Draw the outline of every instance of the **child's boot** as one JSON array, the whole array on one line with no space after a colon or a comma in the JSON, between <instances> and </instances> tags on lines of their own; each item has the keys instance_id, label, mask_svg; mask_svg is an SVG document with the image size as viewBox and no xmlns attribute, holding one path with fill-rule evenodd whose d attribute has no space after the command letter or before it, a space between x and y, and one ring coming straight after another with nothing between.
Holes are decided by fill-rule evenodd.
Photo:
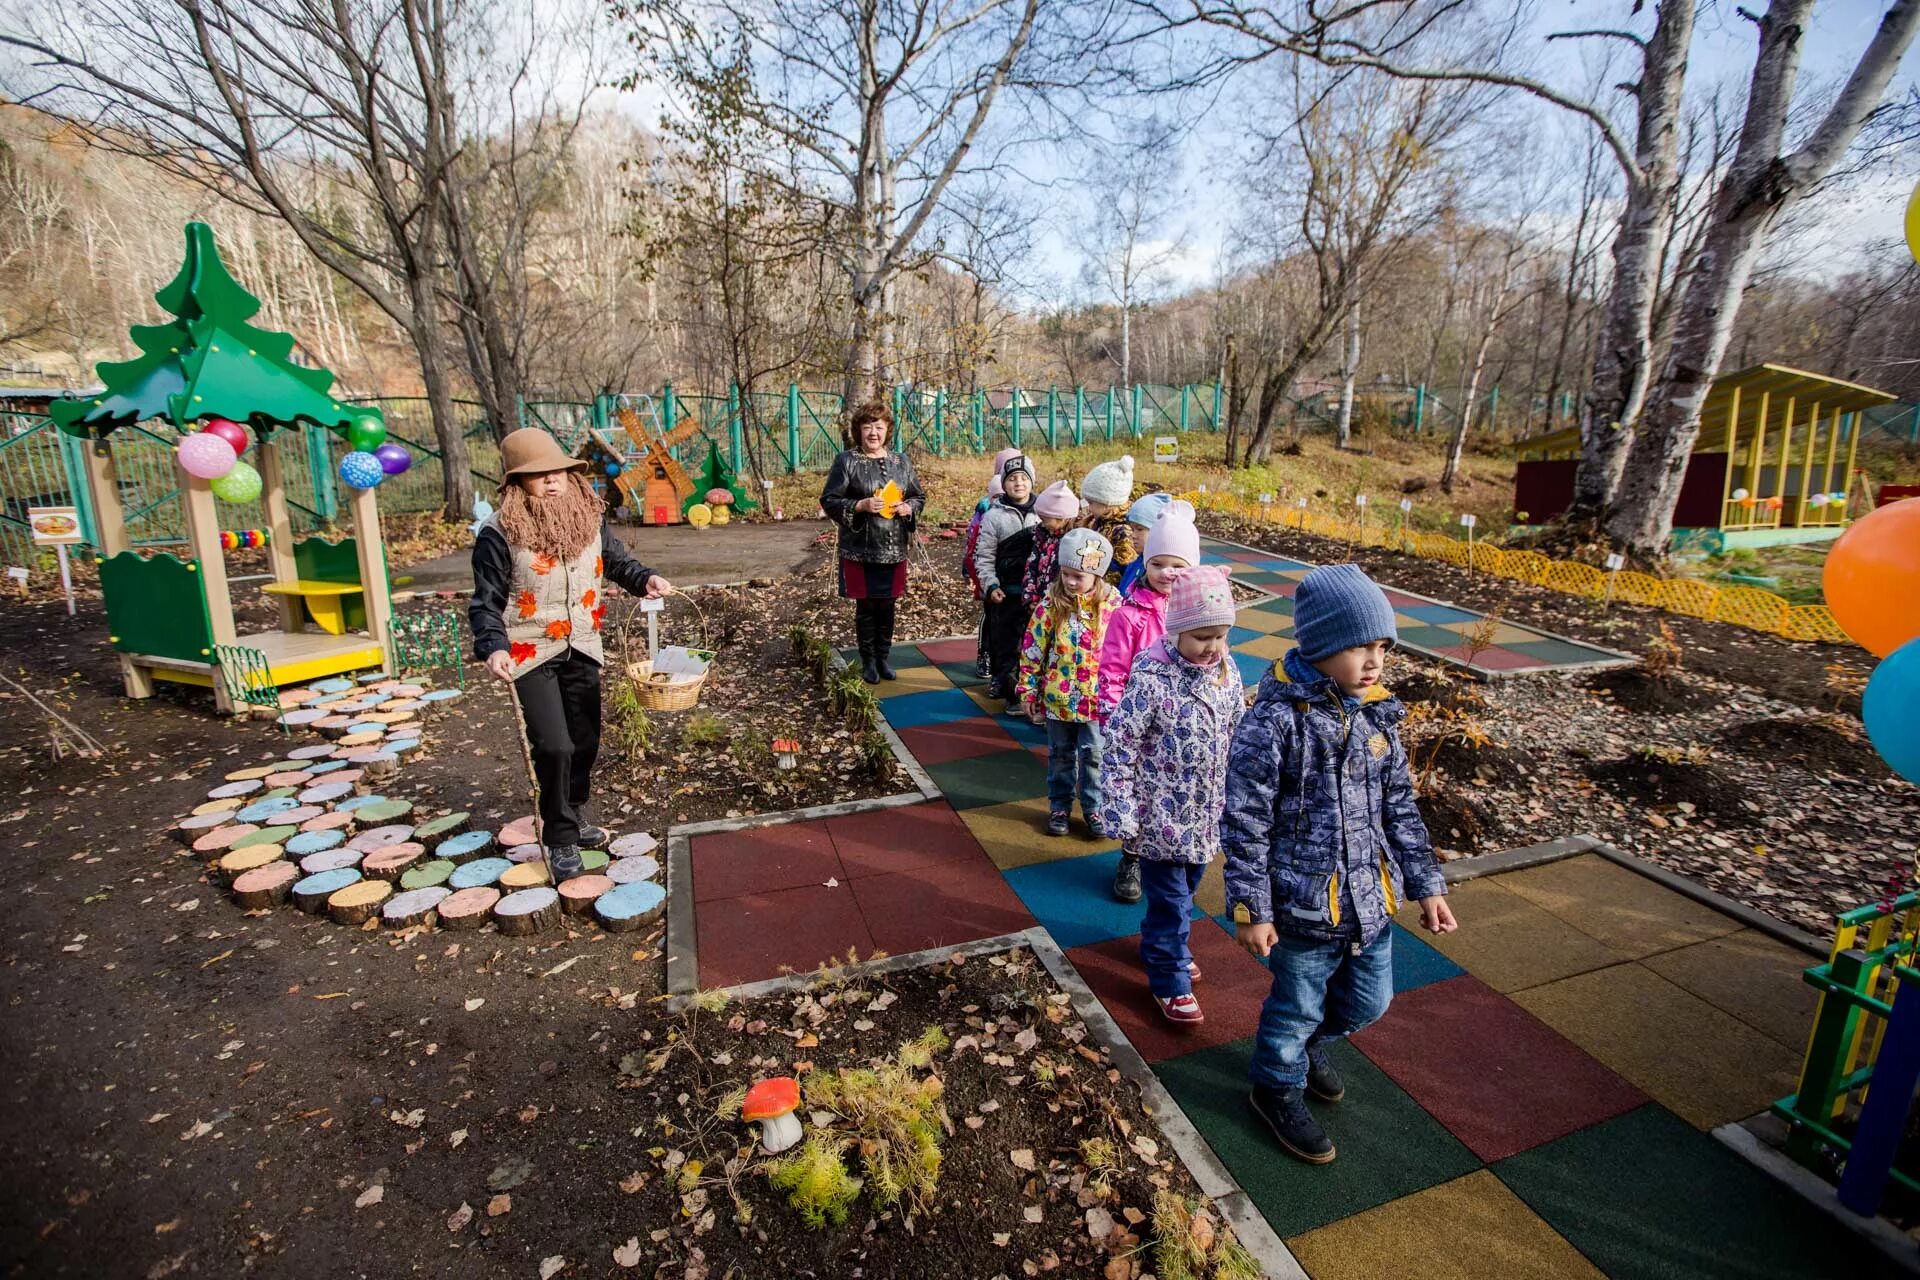
<instances>
[{"instance_id":1,"label":"child's boot","mask_svg":"<svg viewBox=\"0 0 1920 1280\"><path fill-rule=\"evenodd\" d=\"M585 868L578 844L550 847L547 856L548 871L552 882L557 885L585 873Z\"/></svg>"},{"instance_id":2,"label":"child's boot","mask_svg":"<svg viewBox=\"0 0 1920 1280\"><path fill-rule=\"evenodd\" d=\"M1174 997L1155 997L1166 1020L1177 1025L1196 1025L1204 1022L1204 1015L1195 996L1188 992Z\"/></svg>"},{"instance_id":3,"label":"child's boot","mask_svg":"<svg viewBox=\"0 0 1920 1280\"><path fill-rule=\"evenodd\" d=\"M1139 902L1142 896L1142 882L1139 858L1123 855L1116 873L1112 886L1112 893L1117 900L1127 903Z\"/></svg>"},{"instance_id":4,"label":"child's boot","mask_svg":"<svg viewBox=\"0 0 1920 1280\"><path fill-rule=\"evenodd\" d=\"M1277 1087L1255 1083L1249 1096L1250 1105L1272 1130L1280 1143L1289 1153L1310 1164L1324 1164L1333 1161L1336 1153L1334 1146L1306 1105L1304 1089L1296 1087Z\"/></svg>"},{"instance_id":5,"label":"child's boot","mask_svg":"<svg viewBox=\"0 0 1920 1280\"><path fill-rule=\"evenodd\" d=\"M1307 1089L1315 1098L1327 1102L1339 1102L1344 1096L1344 1082L1334 1066L1324 1045L1309 1046L1307 1052L1308 1060Z\"/></svg>"},{"instance_id":6,"label":"child's boot","mask_svg":"<svg viewBox=\"0 0 1920 1280\"><path fill-rule=\"evenodd\" d=\"M1068 835L1070 822L1070 811L1063 809L1055 809L1050 812L1047 827L1049 836L1062 837Z\"/></svg>"}]
</instances>

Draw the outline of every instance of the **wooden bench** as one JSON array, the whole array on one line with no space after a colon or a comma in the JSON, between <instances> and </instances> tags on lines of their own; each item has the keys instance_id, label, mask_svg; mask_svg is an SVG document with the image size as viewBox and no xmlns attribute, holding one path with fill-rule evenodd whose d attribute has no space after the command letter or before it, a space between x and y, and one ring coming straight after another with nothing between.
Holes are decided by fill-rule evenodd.
<instances>
[{"instance_id":1,"label":"wooden bench","mask_svg":"<svg viewBox=\"0 0 1920 1280\"><path fill-rule=\"evenodd\" d=\"M361 603L347 598L363 596L363 588L359 582L335 582L306 579L298 579L293 581L268 583L261 588L264 593L300 598L309 617L325 633L342 636L347 632L349 605Z\"/></svg>"}]
</instances>

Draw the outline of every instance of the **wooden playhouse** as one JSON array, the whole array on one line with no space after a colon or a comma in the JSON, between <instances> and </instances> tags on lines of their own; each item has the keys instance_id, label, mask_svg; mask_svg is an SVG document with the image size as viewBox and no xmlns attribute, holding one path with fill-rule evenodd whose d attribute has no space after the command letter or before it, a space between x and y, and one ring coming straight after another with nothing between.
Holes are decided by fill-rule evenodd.
<instances>
[{"instance_id":1,"label":"wooden playhouse","mask_svg":"<svg viewBox=\"0 0 1920 1280\"><path fill-rule=\"evenodd\" d=\"M334 544L318 537L293 541L280 436L288 428L310 423L341 435L379 423L379 410L347 404L329 395L333 374L289 362L293 338L247 324L261 304L230 277L204 223L186 227L186 254L180 273L154 297L174 318L169 324L132 326L131 335L141 354L130 361L97 366L105 388L96 396L53 403L50 410L59 429L81 440L110 633L130 697L152 697L156 679L210 687L220 711L229 712L240 695L241 670L252 685L282 686L358 669L391 667L392 647L389 586L374 490L350 488L353 538ZM118 428L157 419L181 433L216 417L247 425L254 442L246 456L259 472L272 582L262 589L277 599L278 627L242 635L236 627L212 483L173 461L186 522L186 559L162 552L146 558L131 549L111 439Z\"/></svg>"},{"instance_id":2,"label":"wooden playhouse","mask_svg":"<svg viewBox=\"0 0 1920 1280\"><path fill-rule=\"evenodd\" d=\"M1741 547L1827 540L1838 536L1846 524L1847 496L1853 490L1860 410L1895 401L1891 393L1779 365L1761 364L1716 378L1703 404L1700 433L1687 466L1674 516L1675 546L1712 554ZM1562 514L1571 502L1580 441L1578 428L1569 428L1519 441L1514 505L1526 524L1542 524Z\"/></svg>"}]
</instances>

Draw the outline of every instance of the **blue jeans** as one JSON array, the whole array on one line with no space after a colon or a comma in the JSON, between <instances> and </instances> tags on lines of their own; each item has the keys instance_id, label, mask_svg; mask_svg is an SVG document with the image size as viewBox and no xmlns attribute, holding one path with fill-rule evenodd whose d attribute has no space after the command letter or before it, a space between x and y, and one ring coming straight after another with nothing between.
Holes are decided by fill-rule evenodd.
<instances>
[{"instance_id":1,"label":"blue jeans","mask_svg":"<svg viewBox=\"0 0 1920 1280\"><path fill-rule=\"evenodd\" d=\"M1189 945L1193 896L1205 872L1205 865L1142 859L1140 866L1146 907L1141 933L1141 957L1153 995L1164 999L1191 993L1191 980L1186 967L1192 958Z\"/></svg>"},{"instance_id":2,"label":"blue jeans","mask_svg":"<svg viewBox=\"0 0 1920 1280\"><path fill-rule=\"evenodd\" d=\"M1281 933L1267 960L1274 979L1260 1015L1250 1076L1253 1084L1280 1087L1305 1087L1308 1048L1349 1035L1373 1023L1386 1012L1393 994L1390 927L1356 955L1351 953L1351 941L1325 942Z\"/></svg>"},{"instance_id":3,"label":"blue jeans","mask_svg":"<svg viewBox=\"0 0 1920 1280\"><path fill-rule=\"evenodd\" d=\"M1077 790L1083 815L1091 821L1100 804L1100 739L1097 724L1060 720L1049 717L1046 722L1049 747L1047 765L1048 794L1051 812L1070 811Z\"/></svg>"}]
</instances>

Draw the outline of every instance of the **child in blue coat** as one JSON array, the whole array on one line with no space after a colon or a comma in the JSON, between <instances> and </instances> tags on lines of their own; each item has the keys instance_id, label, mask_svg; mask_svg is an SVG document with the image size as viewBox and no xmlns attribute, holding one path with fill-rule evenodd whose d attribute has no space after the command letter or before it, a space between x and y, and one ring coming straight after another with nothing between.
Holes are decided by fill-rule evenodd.
<instances>
[{"instance_id":1,"label":"child in blue coat","mask_svg":"<svg viewBox=\"0 0 1920 1280\"><path fill-rule=\"evenodd\" d=\"M1402 900L1418 901L1424 927L1439 935L1458 927L1444 897L1447 889L1415 802L1407 756L1395 727L1406 711L1379 682L1385 656L1397 636L1390 602L1356 564L1320 567L1304 576L1294 598L1294 648L1263 681L1230 746L1222 840L1228 901L1240 946L1267 960L1274 979L1261 1013L1251 1072L1251 1103L1289 1153L1314 1165L1333 1161L1335 1148L1305 1103L1306 1094L1329 1103L1344 1097L1344 1086L1325 1047L1384 1015L1393 991L1390 924Z\"/></svg>"}]
</instances>

